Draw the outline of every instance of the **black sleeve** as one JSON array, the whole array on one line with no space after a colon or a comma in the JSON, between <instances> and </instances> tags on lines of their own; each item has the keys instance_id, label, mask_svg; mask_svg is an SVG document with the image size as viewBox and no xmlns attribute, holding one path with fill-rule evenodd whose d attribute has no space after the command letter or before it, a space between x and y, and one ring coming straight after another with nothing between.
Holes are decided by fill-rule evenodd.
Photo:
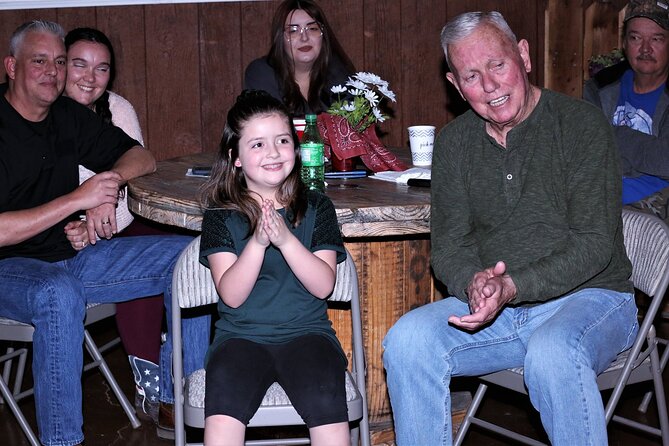
<instances>
[{"instance_id":1,"label":"black sleeve","mask_svg":"<svg viewBox=\"0 0 669 446\"><path fill-rule=\"evenodd\" d=\"M334 205L328 197L322 194L314 194L314 198L316 209L315 221L310 250L313 252L322 249L329 249L337 251L337 263L341 262L345 260L346 256L340 230L338 224Z\"/></svg>"},{"instance_id":2,"label":"black sleeve","mask_svg":"<svg viewBox=\"0 0 669 446\"><path fill-rule=\"evenodd\" d=\"M236 253L234 241L231 233L227 225L228 220L233 212L229 210L213 209L209 209L204 212L202 224L202 230L200 246L200 261L204 266L209 267L207 256L214 253L221 252L231 252Z\"/></svg>"},{"instance_id":3,"label":"black sleeve","mask_svg":"<svg viewBox=\"0 0 669 446\"><path fill-rule=\"evenodd\" d=\"M53 104L54 120L60 131L66 137L70 136L77 146L79 155L79 163L96 172L108 171L123 154L131 148L141 144L127 135L119 128L111 124L105 123L101 118L88 108L66 97L61 97ZM75 133L72 135L66 135L71 131Z\"/></svg>"}]
</instances>

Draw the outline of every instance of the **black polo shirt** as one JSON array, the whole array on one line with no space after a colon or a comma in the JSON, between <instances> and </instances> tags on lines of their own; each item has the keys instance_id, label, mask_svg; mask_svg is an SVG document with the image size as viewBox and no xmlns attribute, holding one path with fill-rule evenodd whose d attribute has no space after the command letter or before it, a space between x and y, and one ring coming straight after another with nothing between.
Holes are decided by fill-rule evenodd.
<instances>
[{"instance_id":1,"label":"black polo shirt","mask_svg":"<svg viewBox=\"0 0 669 446\"><path fill-rule=\"evenodd\" d=\"M52 105L48 116L41 122L35 123L25 120L6 100L7 83L0 86L0 212L30 209L73 191L79 184L78 167L79 163L96 172L108 171L123 153L139 143L114 126L106 123L88 108L66 97L59 97ZM73 257L76 253L65 236L64 227L67 222L77 220L83 211L75 213L48 229L25 241L15 245L0 247L0 259L11 257L29 257L53 262Z\"/></svg>"}]
</instances>

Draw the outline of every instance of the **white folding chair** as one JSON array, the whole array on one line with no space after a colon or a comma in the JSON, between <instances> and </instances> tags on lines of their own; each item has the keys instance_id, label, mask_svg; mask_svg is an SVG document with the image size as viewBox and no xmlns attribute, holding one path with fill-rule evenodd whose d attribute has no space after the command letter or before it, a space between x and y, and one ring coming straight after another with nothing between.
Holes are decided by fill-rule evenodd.
<instances>
[{"instance_id":1,"label":"white folding chair","mask_svg":"<svg viewBox=\"0 0 669 446\"><path fill-rule=\"evenodd\" d=\"M34 446L39 446L40 443L19 407L17 402L34 393L34 388L22 390L23 379L28 350L24 347L17 349L10 347L4 355L0 356L0 363L4 363L3 372L0 382L0 393L19 423L30 444ZM99 348L92 338L88 330L84 330L84 344L93 361L84 365L84 372L96 366L106 379L134 428L138 428L141 424L136 415L133 405L129 402L113 375L102 355L106 351L119 343L120 339L116 338ZM18 342L31 343L33 338L34 326L6 318L0 317L0 340ZM84 326L88 326L94 323L115 315L116 309L115 304L88 304ZM10 389L13 364L15 357L17 366L14 372L13 388Z\"/></svg>"},{"instance_id":2,"label":"white folding chair","mask_svg":"<svg viewBox=\"0 0 669 446\"><path fill-rule=\"evenodd\" d=\"M180 446L197 444L186 442L185 425L198 428L204 428L204 411L205 373L204 369L199 370L184 379L182 348L189 347L181 342L181 309L216 303L219 298L211 278L210 271L199 263L199 236L182 252L176 263L173 280L173 361L175 406L174 410L175 424L175 445ZM353 261L348 253L346 261L338 265L336 287L328 301L350 302L353 352L352 359L352 373L346 372L346 387L349 421L358 423L351 431L351 444L357 446L359 438L362 446L370 446L365 379L363 342L358 290L357 272ZM278 384L274 383L268 390L259 409L250 421L249 427L304 425L303 420L292 406L284 391ZM246 441L246 445L284 445L309 444L309 438Z\"/></svg>"},{"instance_id":3,"label":"white folding chair","mask_svg":"<svg viewBox=\"0 0 669 446\"><path fill-rule=\"evenodd\" d=\"M654 216L624 209L622 214L624 238L627 254L633 265L633 270L631 279L637 289L651 297L651 303L643 319L637 336L631 348L620 354L607 370L598 376L597 381L600 390L614 389L605 408L606 424L612 420L641 431L661 437L663 446L669 446L669 421L667 415L666 397L662 379L662 369L659 357L655 329L652 325L666 291L669 280L669 229L663 221ZM523 367L497 372L479 377L482 380L455 438L455 446L461 445L469 428L472 424L525 444L534 445L545 445L538 441L476 417L476 413L488 388L487 383L491 383L508 389L527 394L523 378ZM617 404L626 385L647 381L653 381L660 428L654 427L614 414Z\"/></svg>"}]
</instances>

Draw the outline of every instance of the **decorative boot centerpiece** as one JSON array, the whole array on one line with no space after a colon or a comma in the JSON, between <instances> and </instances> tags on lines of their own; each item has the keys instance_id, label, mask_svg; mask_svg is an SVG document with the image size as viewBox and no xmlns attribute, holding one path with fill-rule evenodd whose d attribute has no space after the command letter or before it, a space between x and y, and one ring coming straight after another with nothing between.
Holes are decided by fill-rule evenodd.
<instances>
[{"instance_id":1,"label":"decorative boot centerpiece","mask_svg":"<svg viewBox=\"0 0 669 446\"><path fill-rule=\"evenodd\" d=\"M384 98L395 102L395 95L388 87L388 83L373 73L359 72L348 79L345 86L338 85L331 88L332 92L339 95L339 99L332 104L327 113L318 116L319 128L325 144L325 154L335 166L345 160L359 157L368 168L375 172L391 170L400 171L406 170L407 166L392 153L386 149L377 137L375 123L385 121L388 117L379 108Z\"/></svg>"}]
</instances>

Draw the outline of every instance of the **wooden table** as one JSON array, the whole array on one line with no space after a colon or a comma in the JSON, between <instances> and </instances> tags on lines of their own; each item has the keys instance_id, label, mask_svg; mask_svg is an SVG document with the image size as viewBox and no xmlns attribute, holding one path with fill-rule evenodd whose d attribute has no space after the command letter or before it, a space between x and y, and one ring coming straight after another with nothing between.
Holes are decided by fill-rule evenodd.
<instances>
[{"instance_id":1,"label":"wooden table","mask_svg":"<svg viewBox=\"0 0 669 446\"><path fill-rule=\"evenodd\" d=\"M381 343L388 329L406 311L436 299L429 261L430 245L429 237L430 189L413 187L369 178L329 180L326 193L333 201L345 243L358 268L367 366L369 411L373 434L380 438L386 436L391 427L390 408L381 357L382 351ZM189 167L211 165L216 154L202 153L159 162L156 173L132 180L129 184L129 207L133 212L155 221L196 231L200 230L202 211L197 200L199 188L206 180L184 175ZM344 339L351 336L347 321L340 321L331 315L337 334Z\"/></svg>"}]
</instances>

